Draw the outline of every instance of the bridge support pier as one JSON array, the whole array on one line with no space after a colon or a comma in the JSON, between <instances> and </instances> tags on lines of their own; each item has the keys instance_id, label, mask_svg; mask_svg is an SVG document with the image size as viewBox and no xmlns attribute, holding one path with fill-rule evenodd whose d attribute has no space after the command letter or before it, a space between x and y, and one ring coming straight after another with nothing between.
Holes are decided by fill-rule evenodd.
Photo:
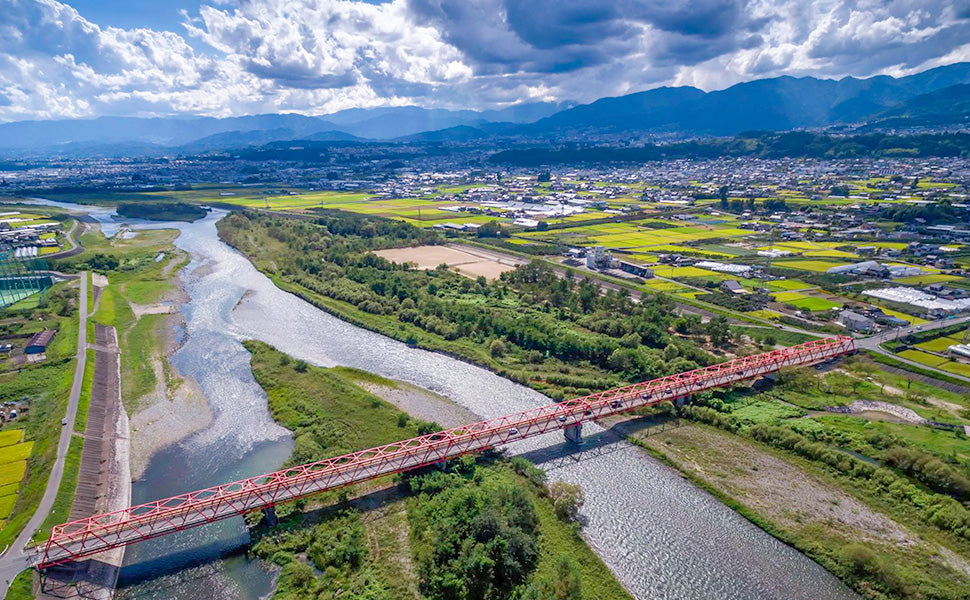
<instances>
[{"instance_id":1,"label":"bridge support pier","mask_svg":"<svg viewBox=\"0 0 970 600\"><path fill-rule=\"evenodd\" d=\"M756 390L764 390L772 388L777 383L777 378L775 373L768 373L759 378L752 386Z\"/></svg>"},{"instance_id":2,"label":"bridge support pier","mask_svg":"<svg viewBox=\"0 0 970 600\"><path fill-rule=\"evenodd\" d=\"M686 396L679 397L675 399L674 404L677 407L681 407L688 403L692 399L692 395L688 395Z\"/></svg>"},{"instance_id":3,"label":"bridge support pier","mask_svg":"<svg viewBox=\"0 0 970 600\"><path fill-rule=\"evenodd\" d=\"M584 443L582 435L582 423L577 423L577 424L566 426L563 430L565 438L570 444L581 445Z\"/></svg>"},{"instance_id":4,"label":"bridge support pier","mask_svg":"<svg viewBox=\"0 0 970 600\"><path fill-rule=\"evenodd\" d=\"M274 506L269 506L262 509L263 515L267 522L270 527L274 527L278 525L278 518L276 514Z\"/></svg>"}]
</instances>

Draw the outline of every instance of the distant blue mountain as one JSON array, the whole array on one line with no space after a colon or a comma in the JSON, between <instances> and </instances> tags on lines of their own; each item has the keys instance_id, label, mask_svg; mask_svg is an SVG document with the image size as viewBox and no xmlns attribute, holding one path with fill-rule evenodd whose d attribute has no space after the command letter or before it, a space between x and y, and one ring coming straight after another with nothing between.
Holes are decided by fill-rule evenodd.
<instances>
[{"instance_id":1,"label":"distant blue mountain","mask_svg":"<svg viewBox=\"0 0 970 600\"><path fill-rule=\"evenodd\" d=\"M85 147L100 148L113 144L152 148L200 151L256 145L283 139L311 139L331 141L355 141L363 138L385 140L458 126L481 124L496 121L523 123L551 115L568 105L548 103L528 103L490 111L427 109L413 106L366 109L351 109L319 117L290 114L273 114L226 118L196 117L166 117L148 118L124 117L47 121L28 121L0 124L0 150L17 150L52 153L64 152L72 154L83 153Z\"/></svg>"},{"instance_id":2,"label":"distant blue mountain","mask_svg":"<svg viewBox=\"0 0 970 600\"><path fill-rule=\"evenodd\" d=\"M970 127L970 84L958 84L912 98L872 118L865 129L904 129L933 127L938 128L960 127L965 128Z\"/></svg>"},{"instance_id":3,"label":"distant blue mountain","mask_svg":"<svg viewBox=\"0 0 970 600\"><path fill-rule=\"evenodd\" d=\"M581 105L518 128L521 133L541 133L575 131L623 132L630 131L651 131L678 132L689 135L729 135L751 129L778 130L817 127L866 121L912 98L956 85L970 83L970 63L959 63L900 78L880 76L865 79L849 78L838 80L783 77L740 83L723 90L706 93L692 87L660 88L613 98L605 98L587 105ZM936 108L946 111L945 103Z\"/></svg>"},{"instance_id":4,"label":"distant blue mountain","mask_svg":"<svg viewBox=\"0 0 970 600\"><path fill-rule=\"evenodd\" d=\"M218 134L247 131L288 129L298 136L336 127L317 118L293 114L262 115L228 118L194 117L170 117L148 118L126 117L104 117L93 119L46 121L26 121L10 123L0 125L0 149L50 150L56 152L59 146L78 147L85 144L134 143L167 147L178 146Z\"/></svg>"},{"instance_id":5,"label":"distant blue mountain","mask_svg":"<svg viewBox=\"0 0 970 600\"><path fill-rule=\"evenodd\" d=\"M320 117L293 114L261 115L227 118L195 117L104 117L87 120L29 121L0 124L0 152L7 154L81 154L95 152L111 156L128 153L199 152L251 147L286 140L349 142L380 140L462 142L491 137L532 136L550 139L568 135L662 132L686 136L731 135L747 130L785 130L845 124L894 127L965 124L970 80L970 63L959 63L900 78L887 77L829 79L782 77L741 83L719 91L707 92L691 87L664 87L576 106L548 103L526 103L490 111L431 109L412 106L346 110Z\"/></svg>"},{"instance_id":6,"label":"distant blue mountain","mask_svg":"<svg viewBox=\"0 0 970 600\"><path fill-rule=\"evenodd\" d=\"M488 133L481 129L466 125L459 125L454 127L433 131L427 131L406 136L397 139L397 141L410 142L463 142L484 139L490 137Z\"/></svg>"}]
</instances>

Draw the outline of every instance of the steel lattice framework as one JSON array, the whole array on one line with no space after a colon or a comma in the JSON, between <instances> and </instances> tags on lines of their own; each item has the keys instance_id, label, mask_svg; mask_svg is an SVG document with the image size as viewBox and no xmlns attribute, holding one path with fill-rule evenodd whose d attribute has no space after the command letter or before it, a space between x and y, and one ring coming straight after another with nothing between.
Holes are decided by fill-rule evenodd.
<instances>
[{"instance_id":1,"label":"steel lattice framework","mask_svg":"<svg viewBox=\"0 0 970 600\"><path fill-rule=\"evenodd\" d=\"M522 412L454 428L394 443L172 497L56 526L48 541L31 549L33 566L41 569L91 556L104 551L265 508L313 494L369 480L383 475L406 471L558 429L574 428L584 422L642 407L683 398L695 393L770 374L784 367L816 364L855 351L854 341L848 336L822 339L787 348L732 360L719 364L565 401Z\"/></svg>"}]
</instances>

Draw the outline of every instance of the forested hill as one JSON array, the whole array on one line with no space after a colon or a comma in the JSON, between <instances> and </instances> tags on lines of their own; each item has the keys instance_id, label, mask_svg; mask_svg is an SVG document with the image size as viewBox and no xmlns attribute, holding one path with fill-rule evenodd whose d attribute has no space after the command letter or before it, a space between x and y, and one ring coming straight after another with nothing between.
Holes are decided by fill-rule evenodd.
<instances>
[{"instance_id":1,"label":"forested hill","mask_svg":"<svg viewBox=\"0 0 970 600\"><path fill-rule=\"evenodd\" d=\"M771 158L935 157L970 156L970 134L961 133L902 136L882 134L855 135L842 137L798 131L785 133L765 132L747 132L730 139L713 139L657 145L651 144L635 147L593 146L574 145L556 148L533 147L506 150L490 155L489 162L520 166L534 166L552 164L636 162L683 158L701 159L706 158L751 156Z\"/></svg>"}]
</instances>

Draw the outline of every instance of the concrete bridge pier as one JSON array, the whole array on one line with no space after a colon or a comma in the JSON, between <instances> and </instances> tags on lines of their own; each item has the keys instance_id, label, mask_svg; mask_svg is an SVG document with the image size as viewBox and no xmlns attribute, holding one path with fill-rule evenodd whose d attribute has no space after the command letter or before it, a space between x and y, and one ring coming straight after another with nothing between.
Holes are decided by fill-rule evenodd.
<instances>
[{"instance_id":1,"label":"concrete bridge pier","mask_svg":"<svg viewBox=\"0 0 970 600\"><path fill-rule=\"evenodd\" d=\"M565 438L570 444L581 445L584 443L582 435L582 423L578 423L572 425L566 426L563 430Z\"/></svg>"},{"instance_id":2,"label":"concrete bridge pier","mask_svg":"<svg viewBox=\"0 0 970 600\"><path fill-rule=\"evenodd\" d=\"M692 400L692 395L685 396L679 397L675 399L674 404L677 407L681 407L683 406Z\"/></svg>"},{"instance_id":3,"label":"concrete bridge pier","mask_svg":"<svg viewBox=\"0 0 970 600\"><path fill-rule=\"evenodd\" d=\"M267 522L270 527L274 527L278 525L278 518L274 506L269 506L262 509L263 514Z\"/></svg>"}]
</instances>

